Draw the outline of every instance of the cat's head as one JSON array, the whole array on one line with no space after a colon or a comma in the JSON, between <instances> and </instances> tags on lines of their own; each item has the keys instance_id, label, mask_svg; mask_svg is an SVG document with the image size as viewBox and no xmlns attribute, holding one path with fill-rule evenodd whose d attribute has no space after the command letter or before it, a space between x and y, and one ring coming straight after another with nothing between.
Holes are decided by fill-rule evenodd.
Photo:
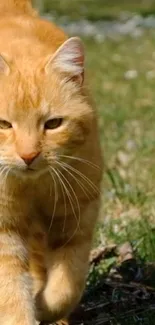
<instances>
[{"instance_id":1,"label":"cat's head","mask_svg":"<svg viewBox=\"0 0 155 325\"><path fill-rule=\"evenodd\" d=\"M58 162L62 160L64 155L73 155L78 148L84 143L91 127L92 119L92 109L87 103L83 90L84 68L84 52L82 44L79 38L70 38L61 45L54 54L50 55L34 65L29 60L25 61L23 70L13 62L7 62L2 55L0 58L0 171L13 170L24 174L38 171L44 172L47 168L51 168Z\"/></svg>"}]
</instances>

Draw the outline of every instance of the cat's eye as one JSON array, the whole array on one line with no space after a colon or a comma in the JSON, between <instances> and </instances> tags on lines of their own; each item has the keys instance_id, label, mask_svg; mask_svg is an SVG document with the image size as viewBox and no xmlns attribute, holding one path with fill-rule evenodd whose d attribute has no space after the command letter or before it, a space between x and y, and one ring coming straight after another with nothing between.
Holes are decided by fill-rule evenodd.
<instances>
[{"instance_id":1,"label":"cat's eye","mask_svg":"<svg viewBox=\"0 0 155 325\"><path fill-rule=\"evenodd\" d=\"M49 130L55 129L61 126L63 119L61 118L55 118L48 120L45 124L45 129L51 129Z\"/></svg>"},{"instance_id":2,"label":"cat's eye","mask_svg":"<svg viewBox=\"0 0 155 325\"><path fill-rule=\"evenodd\" d=\"M11 123L5 120L0 120L0 129L7 129L12 128L12 127Z\"/></svg>"}]
</instances>

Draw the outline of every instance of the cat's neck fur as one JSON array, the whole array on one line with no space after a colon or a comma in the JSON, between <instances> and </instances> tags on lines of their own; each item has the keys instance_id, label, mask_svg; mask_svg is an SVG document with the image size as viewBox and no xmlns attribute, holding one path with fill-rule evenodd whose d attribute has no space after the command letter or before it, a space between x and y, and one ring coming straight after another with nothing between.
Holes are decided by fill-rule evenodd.
<instances>
[{"instance_id":1,"label":"cat's neck fur","mask_svg":"<svg viewBox=\"0 0 155 325\"><path fill-rule=\"evenodd\" d=\"M32 15L36 14L35 10L32 7L32 1L30 0L1 0L0 3L0 15L9 14L25 14Z\"/></svg>"}]
</instances>

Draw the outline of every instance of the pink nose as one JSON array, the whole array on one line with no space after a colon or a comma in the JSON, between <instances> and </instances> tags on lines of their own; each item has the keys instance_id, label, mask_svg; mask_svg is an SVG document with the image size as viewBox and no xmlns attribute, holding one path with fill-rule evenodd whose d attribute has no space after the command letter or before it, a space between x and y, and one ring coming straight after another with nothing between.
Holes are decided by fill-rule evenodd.
<instances>
[{"instance_id":1,"label":"pink nose","mask_svg":"<svg viewBox=\"0 0 155 325\"><path fill-rule=\"evenodd\" d=\"M28 166L39 156L40 152L32 152L34 153L26 154L21 155L21 157Z\"/></svg>"}]
</instances>

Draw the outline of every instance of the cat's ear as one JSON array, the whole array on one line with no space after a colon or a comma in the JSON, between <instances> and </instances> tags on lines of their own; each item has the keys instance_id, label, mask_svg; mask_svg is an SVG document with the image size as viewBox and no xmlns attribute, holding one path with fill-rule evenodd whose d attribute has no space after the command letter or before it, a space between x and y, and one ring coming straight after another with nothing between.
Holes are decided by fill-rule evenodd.
<instances>
[{"instance_id":1,"label":"cat's ear","mask_svg":"<svg viewBox=\"0 0 155 325\"><path fill-rule=\"evenodd\" d=\"M50 59L46 65L45 69L46 73L50 73L51 69L56 68L60 71L67 74L69 77L71 79L78 82L81 86L82 85L84 78L84 49L82 41L77 37L71 37L61 45L55 53Z\"/></svg>"},{"instance_id":2,"label":"cat's ear","mask_svg":"<svg viewBox=\"0 0 155 325\"><path fill-rule=\"evenodd\" d=\"M10 71L10 68L8 64L5 60L3 56L0 54L0 76L1 74L5 75L9 75Z\"/></svg>"}]
</instances>

